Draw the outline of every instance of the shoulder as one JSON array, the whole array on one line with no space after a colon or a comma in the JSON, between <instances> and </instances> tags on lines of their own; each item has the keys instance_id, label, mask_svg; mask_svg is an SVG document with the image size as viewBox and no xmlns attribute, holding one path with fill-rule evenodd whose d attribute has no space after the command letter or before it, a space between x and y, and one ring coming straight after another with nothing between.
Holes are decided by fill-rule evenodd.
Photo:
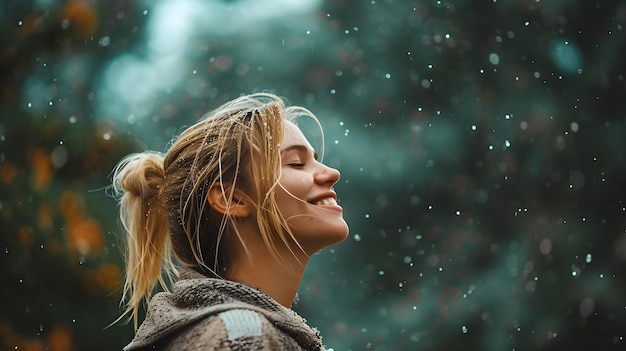
<instances>
[{"instance_id":1,"label":"shoulder","mask_svg":"<svg viewBox=\"0 0 626 351\"><path fill-rule=\"evenodd\" d=\"M212 323L216 329L222 329L225 343L232 350L300 350L300 348L295 340L281 331L262 314L256 311L245 309L232 309L220 313L213 319Z\"/></svg>"},{"instance_id":2,"label":"shoulder","mask_svg":"<svg viewBox=\"0 0 626 351\"><path fill-rule=\"evenodd\" d=\"M247 337L259 337L263 335L263 331L264 317L258 313L254 311L242 309L233 309L218 314L216 319L218 319L220 324L224 327L229 341L231 341Z\"/></svg>"},{"instance_id":3,"label":"shoulder","mask_svg":"<svg viewBox=\"0 0 626 351\"><path fill-rule=\"evenodd\" d=\"M170 340L166 349L171 350L231 350L235 351L254 350L300 350L297 342L279 330L262 314L252 310L244 309L231 309L201 320L190 326Z\"/></svg>"}]
</instances>

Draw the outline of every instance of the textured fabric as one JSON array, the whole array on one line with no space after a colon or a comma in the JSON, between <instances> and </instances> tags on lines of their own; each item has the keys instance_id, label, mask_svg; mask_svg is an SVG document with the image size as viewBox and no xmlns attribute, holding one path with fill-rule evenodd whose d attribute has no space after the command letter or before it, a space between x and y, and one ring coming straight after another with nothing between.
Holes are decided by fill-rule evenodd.
<instances>
[{"instance_id":1,"label":"textured fabric","mask_svg":"<svg viewBox=\"0 0 626 351\"><path fill-rule=\"evenodd\" d=\"M172 293L158 293L151 299L145 319L139 328L133 340L123 350L230 350L234 351L255 350L324 350L319 333L307 325L305 320L290 309L286 308L261 291L243 284L221 279L209 278L190 269L182 268L180 272L180 280L174 284Z\"/></svg>"},{"instance_id":2,"label":"textured fabric","mask_svg":"<svg viewBox=\"0 0 626 351\"><path fill-rule=\"evenodd\" d=\"M241 337L252 336L250 337L262 336L262 331L261 320L259 316L256 312L247 310L230 310L220 313L218 316L224 324L228 334L228 339L232 341Z\"/></svg>"}]
</instances>

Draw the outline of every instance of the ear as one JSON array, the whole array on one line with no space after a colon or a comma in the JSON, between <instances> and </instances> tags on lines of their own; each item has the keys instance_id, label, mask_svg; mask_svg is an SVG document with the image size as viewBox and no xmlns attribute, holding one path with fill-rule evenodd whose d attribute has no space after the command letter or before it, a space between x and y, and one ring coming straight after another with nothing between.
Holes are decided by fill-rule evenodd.
<instances>
[{"instance_id":1,"label":"ear","mask_svg":"<svg viewBox=\"0 0 626 351\"><path fill-rule=\"evenodd\" d=\"M209 204L213 209L222 214L228 214L234 217L244 218L250 216L254 208L254 204L252 202L244 193L237 189L232 190L230 184L216 182L210 188L207 195L207 200ZM228 198L231 191L234 191L230 202Z\"/></svg>"}]
</instances>

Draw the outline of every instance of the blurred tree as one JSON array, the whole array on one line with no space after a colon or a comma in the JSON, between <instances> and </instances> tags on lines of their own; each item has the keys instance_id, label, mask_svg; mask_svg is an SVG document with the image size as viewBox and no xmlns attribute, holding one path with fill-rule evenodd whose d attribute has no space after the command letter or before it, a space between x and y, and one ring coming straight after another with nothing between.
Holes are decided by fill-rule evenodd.
<instances>
[{"instance_id":1,"label":"blurred tree","mask_svg":"<svg viewBox=\"0 0 626 351\"><path fill-rule=\"evenodd\" d=\"M626 1L482 1L219 1L5 1L0 12L0 195L2 283L7 297L0 306L0 348L29 350L112 349L123 347L133 335L130 325L106 326L119 315L119 285L123 272L115 204L106 193L111 168L126 154L148 148L163 152L170 138L213 107L240 94L269 89L318 113L326 129L326 161L343 172L337 188L353 233L347 242L317 255L303 283L296 309L320 329L330 347L349 350L540 349L623 349L625 323L626 195L626 116L624 76Z\"/></svg>"}]
</instances>

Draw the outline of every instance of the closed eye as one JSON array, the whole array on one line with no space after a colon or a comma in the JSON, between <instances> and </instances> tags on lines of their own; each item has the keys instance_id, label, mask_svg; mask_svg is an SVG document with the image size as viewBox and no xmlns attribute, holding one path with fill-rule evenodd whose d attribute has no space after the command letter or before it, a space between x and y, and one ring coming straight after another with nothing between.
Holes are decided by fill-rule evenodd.
<instances>
[{"instance_id":1,"label":"closed eye","mask_svg":"<svg viewBox=\"0 0 626 351\"><path fill-rule=\"evenodd\" d=\"M302 168L305 167L305 163L289 163L288 165L292 167L298 168Z\"/></svg>"}]
</instances>

